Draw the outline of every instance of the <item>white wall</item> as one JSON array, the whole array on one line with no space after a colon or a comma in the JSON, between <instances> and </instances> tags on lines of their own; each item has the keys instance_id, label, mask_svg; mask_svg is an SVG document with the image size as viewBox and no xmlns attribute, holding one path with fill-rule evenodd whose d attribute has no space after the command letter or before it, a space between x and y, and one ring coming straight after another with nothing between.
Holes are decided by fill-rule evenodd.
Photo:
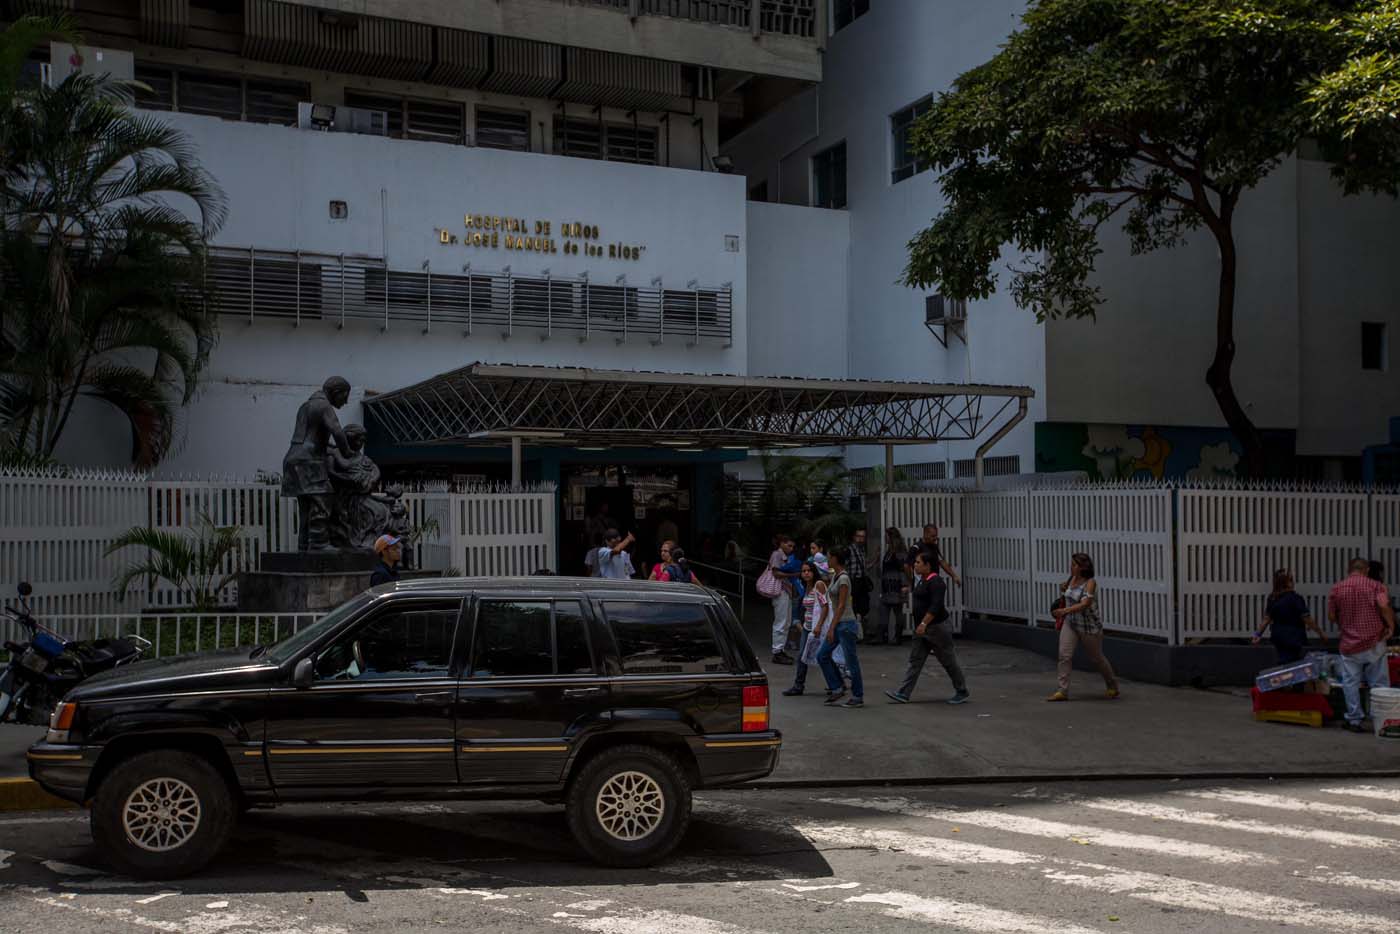
<instances>
[{"instance_id":1,"label":"white wall","mask_svg":"<svg viewBox=\"0 0 1400 934\"><path fill-rule=\"evenodd\" d=\"M1215 398L1204 381L1214 353L1219 263L1218 249L1209 231L1197 231L1182 246L1133 257L1126 237L1117 226L1102 228L1094 282L1101 286L1104 302L1095 319L1057 320L1045 325L1049 361L1048 410L1051 421L1184 426L1223 426ZM1237 254L1236 357L1231 374L1238 397L1259 428L1298 428L1298 265L1297 162L1290 159L1258 188L1242 196L1235 224Z\"/></svg>"},{"instance_id":2,"label":"white wall","mask_svg":"<svg viewBox=\"0 0 1400 934\"><path fill-rule=\"evenodd\" d=\"M850 241L850 216L848 212L750 202L748 206L748 371L751 375L844 378L848 375L848 276Z\"/></svg>"},{"instance_id":3,"label":"white wall","mask_svg":"<svg viewBox=\"0 0 1400 934\"><path fill-rule=\"evenodd\" d=\"M654 276L678 288L694 278L703 287L733 283L734 340L728 349L712 343L688 348L682 339L654 347L643 335L618 346L611 334L580 344L572 335L545 341L523 330L510 340L482 331L466 338L459 329L435 329L427 335L416 322L392 322L386 333L374 322L350 321L342 331L329 322L254 321L226 315L203 392L186 413L187 430L181 449L162 467L166 472L249 476L259 468L279 470L297 406L329 375L350 379L355 393L341 420L360 421L358 398L364 390L388 391L475 361L743 374L747 364L745 180L737 176L263 126L176 113L167 117L195 140L201 161L229 194L231 216L215 241L223 245L386 256L391 269L418 271L424 259L443 272L459 272L464 261L487 273L511 264L514 274L591 275L594 281L610 283L624 272L629 283L648 287ZM547 220L557 224L575 220L600 226L602 239L647 245L637 261L548 255L440 244L435 227L460 232L466 211ZM123 431L113 415L93 403L67 439L62 458L80 464L123 463L127 446L109 443ZM327 203L334 199L348 202L349 220L330 221ZM725 252L727 234L740 235L740 252ZM381 212L381 188L387 195L387 214Z\"/></svg>"},{"instance_id":4,"label":"white wall","mask_svg":"<svg viewBox=\"0 0 1400 934\"><path fill-rule=\"evenodd\" d=\"M1023 471L1033 469L1034 422L1044 418L1044 338L1030 313L1019 311L1005 294L970 306L967 345L953 339L946 350L923 326L925 293L898 284L907 256L907 242L940 211L941 195L930 172L892 184L889 115L926 95L947 87L956 75L987 59L1012 27L1022 4L1016 0L959 0L934 4L923 0L884 0L829 40L822 86L793 100L731 141L725 148L751 185L767 180L770 197L792 204L808 204L811 156L845 139L847 146L848 213L850 218L849 374L852 378L995 383L1033 386L1037 391L1028 419L994 449L994 455L1020 454ZM897 450L898 463L971 458L977 443L951 442ZM882 449L853 447L847 457L853 467L883 464Z\"/></svg>"}]
</instances>

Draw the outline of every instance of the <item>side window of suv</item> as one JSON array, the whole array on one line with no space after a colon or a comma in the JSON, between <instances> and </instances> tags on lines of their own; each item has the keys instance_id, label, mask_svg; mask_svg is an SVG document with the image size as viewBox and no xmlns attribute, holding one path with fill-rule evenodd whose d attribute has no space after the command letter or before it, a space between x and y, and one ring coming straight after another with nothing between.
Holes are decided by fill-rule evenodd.
<instances>
[{"instance_id":1,"label":"side window of suv","mask_svg":"<svg viewBox=\"0 0 1400 934\"><path fill-rule=\"evenodd\" d=\"M728 672L729 667L724 659L710 619L703 604L686 603L606 601L604 612L617 642L624 674L695 674Z\"/></svg>"},{"instance_id":2,"label":"side window of suv","mask_svg":"<svg viewBox=\"0 0 1400 934\"><path fill-rule=\"evenodd\" d=\"M589 674L594 670L587 634L586 621L577 601L482 600L478 608L470 673L475 678L496 677Z\"/></svg>"},{"instance_id":3,"label":"side window of suv","mask_svg":"<svg viewBox=\"0 0 1400 934\"><path fill-rule=\"evenodd\" d=\"M375 680L447 676L450 668L453 638L460 611L460 600L426 602L416 601L397 606L391 605L340 637L316 657L316 680Z\"/></svg>"}]
</instances>

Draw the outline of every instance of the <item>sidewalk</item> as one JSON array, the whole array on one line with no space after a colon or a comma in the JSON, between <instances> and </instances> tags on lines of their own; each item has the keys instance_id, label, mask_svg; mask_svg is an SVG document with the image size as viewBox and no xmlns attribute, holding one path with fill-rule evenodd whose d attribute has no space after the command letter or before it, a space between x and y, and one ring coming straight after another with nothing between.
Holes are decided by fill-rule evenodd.
<instances>
[{"instance_id":1,"label":"sidewalk","mask_svg":"<svg viewBox=\"0 0 1400 934\"><path fill-rule=\"evenodd\" d=\"M791 684L793 668L768 664L774 723L785 735L781 763L768 782L941 782L960 779L1043 779L1103 776L1281 775L1386 773L1400 774L1400 743L1341 730L1254 722L1247 689L1203 690L1124 682L1121 700L1102 700L1102 684L1092 672L1075 671L1070 703L1050 704L1043 700L1055 687L1054 662L1027 650L959 640L957 648L969 682L972 701L957 708L941 703L952 691L940 666L930 657L912 704L888 704L882 691L896 687L904 671L908 647L863 646L860 653L866 684L866 707L858 710L828 709L822 703L824 689L819 670L809 672L806 695L789 699L779 693ZM42 728L0 725L0 811L18 784L4 779L28 775L23 750L43 733ZM765 621L755 616L746 628L760 658L767 659Z\"/></svg>"}]
</instances>

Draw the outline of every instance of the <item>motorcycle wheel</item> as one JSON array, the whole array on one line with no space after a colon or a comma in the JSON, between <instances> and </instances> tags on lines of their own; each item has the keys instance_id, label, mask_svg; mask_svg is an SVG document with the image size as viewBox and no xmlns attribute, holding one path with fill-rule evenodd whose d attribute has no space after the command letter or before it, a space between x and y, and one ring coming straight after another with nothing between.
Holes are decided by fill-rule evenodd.
<instances>
[{"instance_id":1,"label":"motorcycle wheel","mask_svg":"<svg viewBox=\"0 0 1400 934\"><path fill-rule=\"evenodd\" d=\"M7 668L0 676L0 723L5 723L10 719L11 709L14 705L15 697L13 692L14 672L12 668Z\"/></svg>"}]
</instances>

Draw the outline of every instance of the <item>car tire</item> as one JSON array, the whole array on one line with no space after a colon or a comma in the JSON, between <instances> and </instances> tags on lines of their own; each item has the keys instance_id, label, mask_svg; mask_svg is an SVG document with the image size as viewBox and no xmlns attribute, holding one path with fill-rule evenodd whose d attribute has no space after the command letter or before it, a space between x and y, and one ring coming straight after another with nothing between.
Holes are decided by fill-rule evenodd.
<instances>
[{"instance_id":1,"label":"car tire","mask_svg":"<svg viewBox=\"0 0 1400 934\"><path fill-rule=\"evenodd\" d=\"M118 872L140 878L161 880L187 876L206 866L224 846L235 824L236 804L226 780L207 759L181 750L158 750L138 754L114 767L101 781L92 804L91 821L93 840Z\"/></svg>"},{"instance_id":2,"label":"car tire","mask_svg":"<svg viewBox=\"0 0 1400 934\"><path fill-rule=\"evenodd\" d=\"M691 811L691 786L686 774L673 757L651 746L625 745L608 749L589 759L571 783L566 798L567 819L572 835L591 858L602 864L617 867L641 867L656 863L676 848L688 828Z\"/></svg>"}]
</instances>

